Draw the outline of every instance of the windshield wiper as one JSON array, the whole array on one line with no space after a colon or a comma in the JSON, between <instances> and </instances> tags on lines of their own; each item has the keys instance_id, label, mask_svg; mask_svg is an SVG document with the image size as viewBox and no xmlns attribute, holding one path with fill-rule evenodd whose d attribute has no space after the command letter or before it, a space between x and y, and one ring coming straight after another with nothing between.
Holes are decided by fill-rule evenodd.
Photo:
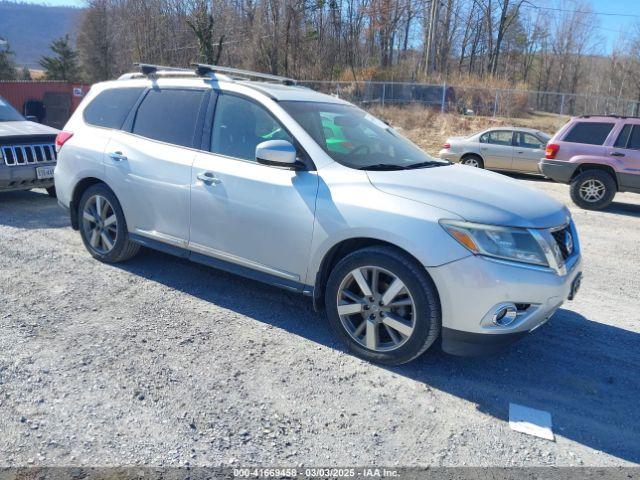
<instances>
[{"instance_id":1,"label":"windshield wiper","mask_svg":"<svg viewBox=\"0 0 640 480\"><path fill-rule=\"evenodd\" d=\"M404 170L406 167L398 165L381 163L379 164L374 164L361 167L357 168L360 170L384 171Z\"/></svg>"},{"instance_id":2,"label":"windshield wiper","mask_svg":"<svg viewBox=\"0 0 640 480\"><path fill-rule=\"evenodd\" d=\"M421 162L409 165L404 167L406 169L410 169L427 168L443 166L452 164L450 163L452 162L438 161L423 161L425 162Z\"/></svg>"}]
</instances>

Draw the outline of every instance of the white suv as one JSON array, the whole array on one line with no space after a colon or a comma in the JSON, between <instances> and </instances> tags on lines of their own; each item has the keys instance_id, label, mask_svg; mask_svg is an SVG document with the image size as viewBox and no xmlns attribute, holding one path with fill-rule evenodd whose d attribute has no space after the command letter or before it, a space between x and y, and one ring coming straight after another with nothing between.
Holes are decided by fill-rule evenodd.
<instances>
[{"instance_id":1,"label":"white suv","mask_svg":"<svg viewBox=\"0 0 640 480\"><path fill-rule=\"evenodd\" d=\"M58 137L59 156L54 178L60 204L69 209L73 228L78 229L89 252L104 263L128 260L143 245L312 296L315 308L325 308L331 325L352 351L369 360L389 364L405 363L421 354L441 336L443 350L457 354L478 354L509 343L542 325L579 286L581 260L576 232L567 209L541 192L525 188L512 179L493 173L431 158L390 127L346 101L291 84L287 79L200 65L196 72L165 70L145 65L142 74L128 74L115 81L96 84Z\"/></svg>"}]
</instances>

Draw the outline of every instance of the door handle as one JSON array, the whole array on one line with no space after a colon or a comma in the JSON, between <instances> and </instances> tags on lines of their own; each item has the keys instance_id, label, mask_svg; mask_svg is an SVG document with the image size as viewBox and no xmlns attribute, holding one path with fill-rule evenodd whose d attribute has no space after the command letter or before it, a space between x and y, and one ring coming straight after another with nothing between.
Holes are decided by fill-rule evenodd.
<instances>
[{"instance_id":1,"label":"door handle","mask_svg":"<svg viewBox=\"0 0 640 480\"><path fill-rule=\"evenodd\" d=\"M521 154L525 152L521 150L519 151L518 151L515 153Z\"/></svg>"},{"instance_id":2,"label":"door handle","mask_svg":"<svg viewBox=\"0 0 640 480\"><path fill-rule=\"evenodd\" d=\"M117 162L126 161L128 160L127 156L123 155L121 151L115 151L117 152L112 152L107 155L112 159L112 160Z\"/></svg>"},{"instance_id":3,"label":"door handle","mask_svg":"<svg viewBox=\"0 0 640 480\"><path fill-rule=\"evenodd\" d=\"M624 157L625 155L624 153L618 152L611 152L610 155L613 156L620 157Z\"/></svg>"},{"instance_id":4,"label":"door handle","mask_svg":"<svg viewBox=\"0 0 640 480\"><path fill-rule=\"evenodd\" d=\"M197 178L207 185L212 186L213 186L217 185L221 183L221 180L217 178L213 172L207 172L202 172L198 174L197 173Z\"/></svg>"}]
</instances>

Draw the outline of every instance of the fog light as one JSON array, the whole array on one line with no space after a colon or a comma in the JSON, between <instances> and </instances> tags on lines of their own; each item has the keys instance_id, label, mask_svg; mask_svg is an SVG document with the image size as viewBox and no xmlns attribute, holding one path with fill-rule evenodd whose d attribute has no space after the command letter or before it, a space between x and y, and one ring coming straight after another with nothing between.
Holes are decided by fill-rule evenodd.
<instances>
[{"instance_id":1,"label":"fog light","mask_svg":"<svg viewBox=\"0 0 640 480\"><path fill-rule=\"evenodd\" d=\"M501 304L496 310L493 316L493 324L504 327L509 325L514 322L517 317L517 308L515 304Z\"/></svg>"}]
</instances>

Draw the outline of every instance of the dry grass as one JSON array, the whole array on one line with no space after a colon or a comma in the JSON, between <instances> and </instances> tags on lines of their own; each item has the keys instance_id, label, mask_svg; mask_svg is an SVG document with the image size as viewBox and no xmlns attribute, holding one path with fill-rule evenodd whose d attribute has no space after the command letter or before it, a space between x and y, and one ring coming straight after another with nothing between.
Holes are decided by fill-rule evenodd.
<instances>
[{"instance_id":1,"label":"dry grass","mask_svg":"<svg viewBox=\"0 0 640 480\"><path fill-rule=\"evenodd\" d=\"M433 109L417 106L399 107L395 106L385 107L375 106L369 109L372 114L387 121L395 128L401 129L402 133L430 154L436 155L447 137L454 136L467 136L490 127L503 126L518 126L538 129L547 133L552 134L565 124L569 117L546 113L536 112L521 118L489 117L481 116L467 116L455 114L443 113Z\"/></svg>"}]
</instances>

